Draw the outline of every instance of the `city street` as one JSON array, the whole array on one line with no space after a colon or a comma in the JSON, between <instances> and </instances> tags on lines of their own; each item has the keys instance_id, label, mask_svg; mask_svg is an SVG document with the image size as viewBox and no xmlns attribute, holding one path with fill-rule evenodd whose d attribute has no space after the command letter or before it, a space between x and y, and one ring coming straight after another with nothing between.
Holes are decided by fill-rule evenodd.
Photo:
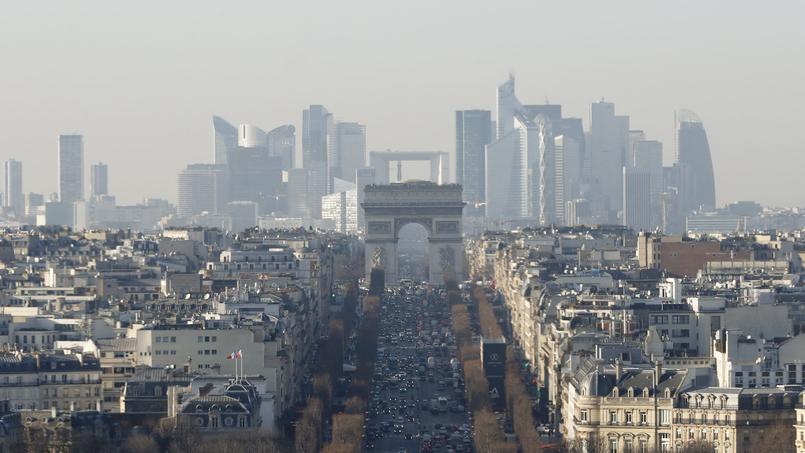
<instances>
[{"instance_id":1,"label":"city street","mask_svg":"<svg viewBox=\"0 0 805 453\"><path fill-rule=\"evenodd\" d=\"M401 452L472 452L471 427L464 400L463 381L457 360L454 339L450 330L449 306L443 296L424 287L411 287L386 294L382 307L376 370L373 380L366 422L364 451Z\"/></svg>"}]
</instances>

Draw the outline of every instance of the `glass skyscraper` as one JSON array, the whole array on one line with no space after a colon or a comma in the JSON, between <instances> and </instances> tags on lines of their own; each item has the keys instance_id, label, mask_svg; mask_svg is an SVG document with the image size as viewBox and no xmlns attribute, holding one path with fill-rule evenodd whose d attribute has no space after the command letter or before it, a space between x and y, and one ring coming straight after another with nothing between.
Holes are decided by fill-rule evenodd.
<instances>
[{"instance_id":1,"label":"glass skyscraper","mask_svg":"<svg viewBox=\"0 0 805 453\"><path fill-rule=\"evenodd\" d=\"M487 110L465 110L456 112L456 183L463 185L463 196L467 204L464 213L469 216L483 216L484 212L486 176L485 165L485 147L492 142L492 131L491 112Z\"/></svg>"},{"instance_id":2,"label":"glass skyscraper","mask_svg":"<svg viewBox=\"0 0 805 453\"><path fill-rule=\"evenodd\" d=\"M59 201L66 203L72 203L83 199L84 195L84 181L83 164L84 160L83 135L60 135L59 139L58 158L58 175Z\"/></svg>"},{"instance_id":3,"label":"glass skyscraper","mask_svg":"<svg viewBox=\"0 0 805 453\"><path fill-rule=\"evenodd\" d=\"M680 110L678 118L678 141L677 162L686 168L689 174L684 179L684 184L680 187L681 197L684 203L681 207L686 213L701 208L707 211L715 209L716 205L714 176L712 160L707 136L700 118L690 110Z\"/></svg>"}]
</instances>

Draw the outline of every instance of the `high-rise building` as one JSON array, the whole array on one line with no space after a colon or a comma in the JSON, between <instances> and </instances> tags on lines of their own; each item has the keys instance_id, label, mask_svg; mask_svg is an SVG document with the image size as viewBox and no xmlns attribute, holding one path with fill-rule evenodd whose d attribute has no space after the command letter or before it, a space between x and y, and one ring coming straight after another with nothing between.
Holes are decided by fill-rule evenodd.
<instances>
[{"instance_id":1,"label":"high-rise building","mask_svg":"<svg viewBox=\"0 0 805 453\"><path fill-rule=\"evenodd\" d=\"M284 125L275 128L267 133L267 138L269 154L274 157L280 157L282 165L282 170L287 171L295 167L296 140L295 131L295 126L291 125Z\"/></svg>"},{"instance_id":2,"label":"high-rise building","mask_svg":"<svg viewBox=\"0 0 805 453\"><path fill-rule=\"evenodd\" d=\"M258 204L250 201L233 201L226 204L225 210L226 214L230 216L231 220L231 230L234 232L241 232L249 228L254 228L257 224Z\"/></svg>"},{"instance_id":3,"label":"high-rise building","mask_svg":"<svg viewBox=\"0 0 805 453\"><path fill-rule=\"evenodd\" d=\"M714 175L712 160L707 136L701 120L695 113L689 110L680 110L678 118L678 139L677 162L686 166L690 176L685 180L685 184L679 187L680 197L683 201L681 208L685 214L703 207L705 211L713 211L716 206Z\"/></svg>"},{"instance_id":4,"label":"high-rise building","mask_svg":"<svg viewBox=\"0 0 805 453\"><path fill-rule=\"evenodd\" d=\"M322 197L322 219L325 219L334 221L336 230L342 233L357 233L358 229L358 203L357 190L354 184L350 184L347 186L342 185L336 192Z\"/></svg>"},{"instance_id":5,"label":"high-rise building","mask_svg":"<svg viewBox=\"0 0 805 453\"><path fill-rule=\"evenodd\" d=\"M511 76L508 81L498 88L497 119L498 139L486 147L486 185L485 196L487 217L494 220L511 219L528 219L540 224L560 223L564 220L563 161L556 159L555 130L563 132L560 105L521 105L514 92L514 80Z\"/></svg>"},{"instance_id":6,"label":"high-rise building","mask_svg":"<svg viewBox=\"0 0 805 453\"><path fill-rule=\"evenodd\" d=\"M456 182L462 185L464 200L468 203L463 213L468 216L483 216L485 211L485 187L486 183L485 154L486 145L490 144L492 140L492 131L491 112L487 110L465 110L456 112Z\"/></svg>"},{"instance_id":7,"label":"high-rise building","mask_svg":"<svg viewBox=\"0 0 805 453\"><path fill-rule=\"evenodd\" d=\"M295 168L288 171L287 190L287 208L289 217L295 218L310 219L311 193L309 190L309 179L310 175L307 169Z\"/></svg>"},{"instance_id":8,"label":"high-rise building","mask_svg":"<svg viewBox=\"0 0 805 453\"><path fill-rule=\"evenodd\" d=\"M632 168L626 167L622 167L623 189L623 215L622 224L637 230L647 231L652 229L652 217L650 191L650 175Z\"/></svg>"},{"instance_id":9,"label":"high-rise building","mask_svg":"<svg viewBox=\"0 0 805 453\"><path fill-rule=\"evenodd\" d=\"M321 197L326 194L331 186L332 176L330 172L328 160L328 138L332 132L333 118L326 108L320 105L312 105L303 111L303 137L302 141L303 155L303 168L308 171L308 189L311 193L309 211L311 216L317 219L321 218Z\"/></svg>"},{"instance_id":10,"label":"high-rise building","mask_svg":"<svg viewBox=\"0 0 805 453\"><path fill-rule=\"evenodd\" d=\"M652 229L661 226L662 222L662 195L664 187L663 176L663 168L662 143L655 140L638 140L633 145L631 166L634 170L649 175L650 182L651 224Z\"/></svg>"},{"instance_id":11,"label":"high-rise building","mask_svg":"<svg viewBox=\"0 0 805 453\"><path fill-rule=\"evenodd\" d=\"M24 195L24 215L27 217L35 217L37 214L38 208L45 204L45 199L44 195L37 193L29 193Z\"/></svg>"},{"instance_id":12,"label":"high-rise building","mask_svg":"<svg viewBox=\"0 0 805 453\"><path fill-rule=\"evenodd\" d=\"M515 81L513 75L510 74L508 80L497 87L496 96L496 124L497 128L496 139L500 140L509 132L514 129L514 116L519 104L515 94Z\"/></svg>"},{"instance_id":13,"label":"high-rise building","mask_svg":"<svg viewBox=\"0 0 805 453\"><path fill-rule=\"evenodd\" d=\"M84 195L84 185L83 160L84 156L83 135L60 135L59 139L58 158L58 173L59 201L69 204L83 199Z\"/></svg>"},{"instance_id":14,"label":"high-rise building","mask_svg":"<svg viewBox=\"0 0 805 453\"><path fill-rule=\"evenodd\" d=\"M24 199L22 191L22 162L12 159L8 159L4 165L4 200L3 198L4 207L12 210L16 217L21 217L24 215Z\"/></svg>"},{"instance_id":15,"label":"high-rise building","mask_svg":"<svg viewBox=\"0 0 805 453\"><path fill-rule=\"evenodd\" d=\"M218 214L223 212L225 206L229 199L228 194L229 186L226 166L213 164L192 164L178 173L178 198L177 213L179 217L184 218L207 211L212 214Z\"/></svg>"},{"instance_id":16,"label":"high-rise building","mask_svg":"<svg viewBox=\"0 0 805 453\"><path fill-rule=\"evenodd\" d=\"M236 201L249 201L257 203L260 214L269 213L278 211L279 198L282 187L282 158L278 156L272 156L269 150L267 133L253 125L243 124L238 127L238 144L229 155L229 200Z\"/></svg>"},{"instance_id":17,"label":"high-rise building","mask_svg":"<svg viewBox=\"0 0 805 453\"><path fill-rule=\"evenodd\" d=\"M329 146L328 155L330 162L332 177L347 180L355 183L356 169L366 166L366 126L353 122L336 122L333 128L333 133L328 142Z\"/></svg>"},{"instance_id":18,"label":"high-rise building","mask_svg":"<svg viewBox=\"0 0 805 453\"><path fill-rule=\"evenodd\" d=\"M626 163L629 143L629 117L615 115L615 107L613 103L601 101L592 104L591 109L590 166L590 176L591 192L597 196L594 200L602 214L610 222L615 222L619 212L622 208L622 169Z\"/></svg>"},{"instance_id":19,"label":"high-rise building","mask_svg":"<svg viewBox=\"0 0 805 453\"><path fill-rule=\"evenodd\" d=\"M108 166L103 163L98 163L91 166L91 178L90 182L91 190L91 195L94 197L99 197L103 195L108 195Z\"/></svg>"},{"instance_id":20,"label":"high-rise building","mask_svg":"<svg viewBox=\"0 0 805 453\"><path fill-rule=\"evenodd\" d=\"M229 154L236 148L238 141L238 132L237 128L222 118L217 116L213 116L214 138L214 156L213 163L221 165L229 164Z\"/></svg>"},{"instance_id":21,"label":"high-rise building","mask_svg":"<svg viewBox=\"0 0 805 453\"><path fill-rule=\"evenodd\" d=\"M356 169L356 179L357 201L358 205L357 210L357 228L363 232L365 229L365 217L362 205L364 200L365 192L364 190L367 185L376 184L376 169L373 167L364 167Z\"/></svg>"}]
</instances>

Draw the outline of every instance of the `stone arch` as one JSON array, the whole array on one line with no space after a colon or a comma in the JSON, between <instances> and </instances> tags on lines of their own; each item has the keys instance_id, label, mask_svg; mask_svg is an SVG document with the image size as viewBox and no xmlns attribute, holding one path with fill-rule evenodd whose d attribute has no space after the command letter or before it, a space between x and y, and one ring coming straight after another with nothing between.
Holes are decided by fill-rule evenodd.
<instances>
[{"instance_id":1,"label":"stone arch","mask_svg":"<svg viewBox=\"0 0 805 453\"><path fill-rule=\"evenodd\" d=\"M397 247L400 231L405 225L416 223L424 227L428 234L429 281L437 285L443 284L446 276L455 274L456 279L464 280L464 267L462 230L462 212L465 204L462 200L461 186L453 184L439 185L425 180L385 185L369 185L364 188L364 200L361 205L364 210L365 228L365 252L366 272L367 278L375 268L384 270L386 283L395 284L399 278L399 259Z\"/></svg>"}]
</instances>

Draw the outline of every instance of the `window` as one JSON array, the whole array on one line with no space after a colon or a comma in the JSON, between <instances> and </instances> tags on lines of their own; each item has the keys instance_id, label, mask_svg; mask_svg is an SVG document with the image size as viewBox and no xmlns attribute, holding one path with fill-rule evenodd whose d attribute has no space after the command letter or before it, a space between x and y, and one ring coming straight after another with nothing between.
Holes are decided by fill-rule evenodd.
<instances>
[{"instance_id":1,"label":"window","mask_svg":"<svg viewBox=\"0 0 805 453\"><path fill-rule=\"evenodd\" d=\"M580 421L586 423L588 420L588 410L586 409L581 409L580 412Z\"/></svg>"},{"instance_id":2,"label":"window","mask_svg":"<svg viewBox=\"0 0 805 453\"><path fill-rule=\"evenodd\" d=\"M170 342L172 343L176 343L176 338L175 336L171 336L170 338Z\"/></svg>"},{"instance_id":3,"label":"window","mask_svg":"<svg viewBox=\"0 0 805 453\"><path fill-rule=\"evenodd\" d=\"M629 425L630 425L633 423L632 416L632 411L625 411L625 423Z\"/></svg>"},{"instance_id":4,"label":"window","mask_svg":"<svg viewBox=\"0 0 805 453\"><path fill-rule=\"evenodd\" d=\"M643 425L647 424L647 412L645 411L640 411L640 424Z\"/></svg>"},{"instance_id":5,"label":"window","mask_svg":"<svg viewBox=\"0 0 805 453\"><path fill-rule=\"evenodd\" d=\"M212 342L217 342L217 336L212 336Z\"/></svg>"},{"instance_id":6,"label":"window","mask_svg":"<svg viewBox=\"0 0 805 453\"><path fill-rule=\"evenodd\" d=\"M689 315L672 315L671 319L673 324L688 324L689 322Z\"/></svg>"},{"instance_id":7,"label":"window","mask_svg":"<svg viewBox=\"0 0 805 453\"><path fill-rule=\"evenodd\" d=\"M701 417L701 420L702 424L707 424L708 422L708 415L705 413L703 413Z\"/></svg>"},{"instance_id":8,"label":"window","mask_svg":"<svg viewBox=\"0 0 805 453\"><path fill-rule=\"evenodd\" d=\"M670 423L670 410L664 409L660 411L660 424L663 425L669 425Z\"/></svg>"},{"instance_id":9,"label":"window","mask_svg":"<svg viewBox=\"0 0 805 453\"><path fill-rule=\"evenodd\" d=\"M651 324L667 324L668 322L668 316L666 315L651 315Z\"/></svg>"},{"instance_id":10,"label":"window","mask_svg":"<svg viewBox=\"0 0 805 453\"><path fill-rule=\"evenodd\" d=\"M670 435L667 433L660 433L660 442L661 452L665 453L670 451Z\"/></svg>"},{"instance_id":11,"label":"window","mask_svg":"<svg viewBox=\"0 0 805 453\"><path fill-rule=\"evenodd\" d=\"M624 453L632 453L633 451L633 440L630 438L625 438L624 441Z\"/></svg>"},{"instance_id":12,"label":"window","mask_svg":"<svg viewBox=\"0 0 805 453\"><path fill-rule=\"evenodd\" d=\"M155 337L155 342L157 343L161 343L162 341L162 337L158 336Z\"/></svg>"},{"instance_id":13,"label":"window","mask_svg":"<svg viewBox=\"0 0 805 453\"><path fill-rule=\"evenodd\" d=\"M609 412L609 423L612 424L617 424L618 422L617 411L611 410Z\"/></svg>"},{"instance_id":14,"label":"window","mask_svg":"<svg viewBox=\"0 0 805 453\"><path fill-rule=\"evenodd\" d=\"M198 336L197 338L197 342L201 343L202 341L203 343L203 339L204 337L202 336Z\"/></svg>"},{"instance_id":15,"label":"window","mask_svg":"<svg viewBox=\"0 0 805 453\"><path fill-rule=\"evenodd\" d=\"M609 453L618 453L618 440L616 439L610 439L609 442Z\"/></svg>"}]
</instances>

